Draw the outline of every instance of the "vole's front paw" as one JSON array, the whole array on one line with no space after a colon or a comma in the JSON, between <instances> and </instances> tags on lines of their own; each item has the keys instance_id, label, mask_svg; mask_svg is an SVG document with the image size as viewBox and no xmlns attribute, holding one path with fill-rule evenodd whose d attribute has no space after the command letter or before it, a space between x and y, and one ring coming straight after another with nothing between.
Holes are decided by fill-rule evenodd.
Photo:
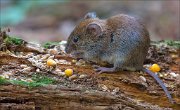
<instances>
[{"instance_id":1,"label":"vole's front paw","mask_svg":"<svg viewBox=\"0 0 180 110\"><path fill-rule=\"evenodd\" d=\"M97 65L93 65L93 67L96 69L94 69L97 73L98 71L98 75L99 74L106 72L114 72L115 70L116 69L112 68L101 67Z\"/></svg>"}]
</instances>

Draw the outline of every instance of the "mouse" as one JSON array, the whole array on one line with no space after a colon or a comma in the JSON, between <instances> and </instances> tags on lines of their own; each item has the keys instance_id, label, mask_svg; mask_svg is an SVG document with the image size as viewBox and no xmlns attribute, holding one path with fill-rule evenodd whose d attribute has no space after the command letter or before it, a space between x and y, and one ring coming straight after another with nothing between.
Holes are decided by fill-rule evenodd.
<instances>
[{"instance_id":1,"label":"mouse","mask_svg":"<svg viewBox=\"0 0 180 110\"><path fill-rule=\"evenodd\" d=\"M97 16L95 12L88 12L84 17L76 26L68 38L65 50L66 53L71 55L76 58L81 58L85 60L85 61L89 61L94 62L100 65L103 64L110 64L114 67L103 67L95 65L94 67L96 72L101 73L109 73L126 70L127 71L143 71L153 77L163 89L167 97L171 103L175 103L172 97L164 84L158 76L158 75L143 67L144 61L146 57L150 44L150 36L148 31L143 23L138 19L129 15L124 14L120 14L110 17L106 19L101 19Z\"/></svg>"}]
</instances>

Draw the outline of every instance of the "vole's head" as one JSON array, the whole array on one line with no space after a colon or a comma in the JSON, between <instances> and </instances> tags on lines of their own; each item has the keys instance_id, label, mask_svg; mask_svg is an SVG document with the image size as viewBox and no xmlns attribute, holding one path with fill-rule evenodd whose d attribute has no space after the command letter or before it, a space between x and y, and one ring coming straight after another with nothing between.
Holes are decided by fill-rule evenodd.
<instances>
[{"instance_id":1,"label":"vole's head","mask_svg":"<svg viewBox=\"0 0 180 110\"><path fill-rule=\"evenodd\" d=\"M97 18L95 13L87 13L82 21L78 24L70 35L67 42L66 49L65 48L66 53L69 53L73 55L78 58L82 58L89 57L90 54L98 51L98 47L100 46L99 40L100 42L100 36L102 35L103 31L102 24L103 26L103 20L101 20L98 18ZM94 55L96 53L92 54Z\"/></svg>"}]
</instances>

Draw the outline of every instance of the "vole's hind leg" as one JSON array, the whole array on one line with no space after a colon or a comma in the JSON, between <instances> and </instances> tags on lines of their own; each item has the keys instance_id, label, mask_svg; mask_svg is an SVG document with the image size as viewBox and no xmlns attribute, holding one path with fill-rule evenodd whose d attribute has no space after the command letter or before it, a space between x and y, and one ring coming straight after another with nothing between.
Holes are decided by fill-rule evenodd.
<instances>
[{"instance_id":1,"label":"vole's hind leg","mask_svg":"<svg viewBox=\"0 0 180 110\"><path fill-rule=\"evenodd\" d=\"M125 69L126 62L125 64L126 61L122 59L118 59L120 60L116 60L115 63L114 63L112 68L102 67L98 66L94 66L96 72L101 73L108 72L108 73L120 71Z\"/></svg>"},{"instance_id":2,"label":"vole's hind leg","mask_svg":"<svg viewBox=\"0 0 180 110\"><path fill-rule=\"evenodd\" d=\"M109 72L107 73L111 72L115 72L116 71L114 67L110 68L104 67L96 66L94 70L97 72L98 72L98 74L104 73L105 72Z\"/></svg>"},{"instance_id":3,"label":"vole's hind leg","mask_svg":"<svg viewBox=\"0 0 180 110\"><path fill-rule=\"evenodd\" d=\"M100 74L106 72L108 73L115 72L123 69L119 68L121 67L120 64L116 65L118 64L114 64L114 67L109 68L107 67L103 67L95 65L92 67L96 68L94 70Z\"/></svg>"}]
</instances>

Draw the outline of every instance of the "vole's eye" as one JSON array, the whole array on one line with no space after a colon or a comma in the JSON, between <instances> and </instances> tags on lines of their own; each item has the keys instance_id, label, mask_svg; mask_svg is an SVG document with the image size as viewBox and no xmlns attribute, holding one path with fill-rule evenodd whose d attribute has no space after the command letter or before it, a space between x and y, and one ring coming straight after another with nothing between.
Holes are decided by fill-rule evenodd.
<instances>
[{"instance_id":1,"label":"vole's eye","mask_svg":"<svg viewBox=\"0 0 180 110\"><path fill-rule=\"evenodd\" d=\"M73 41L76 43L77 41L78 43L79 38L78 37L74 37Z\"/></svg>"}]
</instances>

